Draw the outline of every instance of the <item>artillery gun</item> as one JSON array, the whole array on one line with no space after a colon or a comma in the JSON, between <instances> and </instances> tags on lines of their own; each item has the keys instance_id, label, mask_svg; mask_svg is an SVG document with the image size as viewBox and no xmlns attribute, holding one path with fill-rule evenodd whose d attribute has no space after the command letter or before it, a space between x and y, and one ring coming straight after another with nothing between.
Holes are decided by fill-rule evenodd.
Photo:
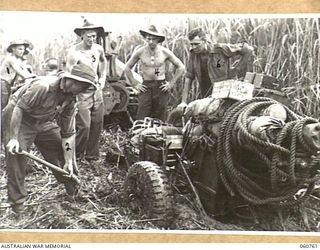
<instances>
[{"instance_id":1,"label":"artillery gun","mask_svg":"<svg viewBox=\"0 0 320 250\"><path fill-rule=\"evenodd\" d=\"M256 220L257 210L274 211L281 217L282 212L294 208L299 208L314 192L320 179L320 124L318 120L298 115L287 107L288 100L284 94L276 88L266 88L275 82L271 78L258 75L259 79L254 84L254 77L247 74L245 81L228 80L218 83L212 94L215 98L205 98L191 102L182 115L187 122L183 127L177 127L171 124L147 118L143 121L136 121L132 129L132 142L135 158L128 161L130 166L125 183L125 191L128 202L133 209L138 208L156 220L159 226L170 226L174 217L174 190L181 192L185 190L192 191L199 202L199 211L220 218L231 213L243 217L243 211ZM307 216L304 216L303 221L308 224Z\"/></svg>"},{"instance_id":2,"label":"artillery gun","mask_svg":"<svg viewBox=\"0 0 320 250\"><path fill-rule=\"evenodd\" d=\"M117 41L112 40L110 36L110 32L106 31L103 37L100 33L97 38L97 43L103 46L105 53L107 61L107 75L106 84L103 90L104 113L105 119L105 124L115 119L117 120L116 124L117 123L121 125L123 120L126 120L125 124L127 122L129 127L132 125L137 110L138 102L137 96L134 92L123 73L124 67L125 69L125 64L118 59L119 50L120 50L122 42L122 38L118 36ZM135 80L141 83L142 79L140 75L133 71L132 72Z\"/></svg>"}]
</instances>

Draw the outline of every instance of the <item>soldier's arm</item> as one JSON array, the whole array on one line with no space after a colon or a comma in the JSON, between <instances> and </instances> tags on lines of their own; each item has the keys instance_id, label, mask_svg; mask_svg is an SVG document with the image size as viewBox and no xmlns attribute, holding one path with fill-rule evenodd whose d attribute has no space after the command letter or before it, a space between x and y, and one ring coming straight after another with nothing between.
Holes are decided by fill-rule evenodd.
<instances>
[{"instance_id":1,"label":"soldier's arm","mask_svg":"<svg viewBox=\"0 0 320 250\"><path fill-rule=\"evenodd\" d=\"M252 56L253 52L253 47L248 44L245 41L244 43L236 44L216 44L216 46L221 48L224 55L230 58L236 56L240 56L239 60L235 61L231 68L231 77L237 76L239 72L243 74L247 71L246 69L248 65L250 62L250 57Z\"/></svg>"},{"instance_id":2,"label":"soldier's arm","mask_svg":"<svg viewBox=\"0 0 320 250\"><path fill-rule=\"evenodd\" d=\"M185 67L181 60L179 58L175 56L173 52L172 53L169 49L165 49L165 53L167 54L167 60L169 60L174 66L175 64L176 69L175 73L171 81L170 82L172 86L170 87L174 87L173 86L180 77L184 74L185 74Z\"/></svg>"},{"instance_id":3,"label":"soldier's arm","mask_svg":"<svg viewBox=\"0 0 320 250\"><path fill-rule=\"evenodd\" d=\"M187 105L188 94L189 92L192 81L190 78L185 78L184 84L183 86L182 97L181 106L183 106L183 107Z\"/></svg>"},{"instance_id":4,"label":"soldier's arm","mask_svg":"<svg viewBox=\"0 0 320 250\"><path fill-rule=\"evenodd\" d=\"M142 51L143 50L139 49L135 51L134 51L132 55L126 64L124 70L124 72L128 79L131 85L135 88L136 88L138 84L135 80L133 74L131 70L136 63L140 60L140 56Z\"/></svg>"},{"instance_id":5,"label":"soldier's arm","mask_svg":"<svg viewBox=\"0 0 320 250\"><path fill-rule=\"evenodd\" d=\"M75 134L74 134L67 137L62 137L62 145L65 162L63 169L70 173L71 176L77 169L75 154Z\"/></svg>"},{"instance_id":6,"label":"soldier's arm","mask_svg":"<svg viewBox=\"0 0 320 250\"><path fill-rule=\"evenodd\" d=\"M167 48L163 48L163 53L167 54L166 55L166 60L170 61L176 68L175 73L172 78L169 82L167 81L159 87L163 91L168 91L173 88L176 82L185 72L185 67L181 61L168 49Z\"/></svg>"},{"instance_id":7,"label":"soldier's arm","mask_svg":"<svg viewBox=\"0 0 320 250\"><path fill-rule=\"evenodd\" d=\"M14 109L12 115L10 125L10 134L9 136L10 140L7 145L7 147L10 153L14 153L13 151L19 148L18 136L21 124L22 118L24 113L30 113L34 107L38 107L40 105L44 102L46 98L45 94L49 87L48 85L43 85L34 83L20 96Z\"/></svg>"},{"instance_id":8,"label":"soldier's arm","mask_svg":"<svg viewBox=\"0 0 320 250\"><path fill-rule=\"evenodd\" d=\"M21 77L25 79L33 77L37 76L34 74L29 72L23 64L23 63L18 61L13 58L12 58L8 60L10 64L17 74L21 76Z\"/></svg>"},{"instance_id":9,"label":"soldier's arm","mask_svg":"<svg viewBox=\"0 0 320 250\"><path fill-rule=\"evenodd\" d=\"M252 56L253 52L253 47L246 43L244 43L241 45L240 58L236 63L232 65L233 71L235 71L236 72L232 74L234 75L238 75L238 73L240 73L239 75L244 75L247 70L248 66L249 63L250 65L250 57Z\"/></svg>"},{"instance_id":10,"label":"soldier's arm","mask_svg":"<svg viewBox=\"0 0 320 250\"><path fill-rule=\"evenodd\" d=\"M187 105L187 101L190 88L190 87L192 83L195 78L195 74L193 64L193 62L190 54L190 56L189 60L187 64L187 68L185 76L183 88L182 95L182 100L180 104L179 105L180 108L185 108Z\"/></svg>"},{"instance_id":11,"label":"soldier's arm","mask_svg":"<svg viewBox=\"0 0 320 250\"><path fill-rule=\"evenodd\" d=\"M60 126L61 130L62 145L65 162L63 169L70 173L70 175L77 171L76 156L76 152L75 141L76 131L75 127L76 121L75 123L76 111L76 105L75 100L69 100L69 104L68 104L60 115L60 120L59 118L58 125Z\"/></svg>"},{"instance_id":12,"label":"soldier's arm","mask_svg":"<svg viewBox=\"0 0 320 250\"><path fill-rule=\"evenodd\" d=\"M15 107L12 114L10 125L10 139L6 146L8 150L11 154L15 154L15 151L18 151L19 149L18 135L20 128L23 115L23 111L20 107L16 106Z\"/></svg>"},{"instance_id":13,"label":"soldier's arm","mask_svg":"<svg viewBox=\"0 0 320 250\"><path fill-rule=\"evenodd\" d=\"M72 67L76 64L77 64L78 59L76 54L77 54L75 50L76 49L71 48L71 50L70 48L67 54L66 63L66 71L71 72Z\"/></svg>"},{"instance_id":14,"label":"soldier's arm","mask_svg":"<svg viewBox=\"0 0 320 250\"><path fill-rule=\"evenodd\" d=\"M103 48L101 48L100 51L99 62L99 66L100 76L98 81L100 84L101 88L104 88L106 82L107 70L107 64L105 54Z\"/></svg>"}]
</instances>

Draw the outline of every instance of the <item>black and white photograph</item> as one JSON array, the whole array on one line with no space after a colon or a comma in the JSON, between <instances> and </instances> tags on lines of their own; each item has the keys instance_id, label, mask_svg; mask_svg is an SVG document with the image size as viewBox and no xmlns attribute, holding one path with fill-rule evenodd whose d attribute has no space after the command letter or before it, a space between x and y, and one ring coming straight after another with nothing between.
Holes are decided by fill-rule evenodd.
<instances>
[{"instance_id":1,"label":"black and white photograph","mask_svg":"<svg viewBox=\"0 0 320 250\"><path fill-rule=\"evenodd\" d=\"M1 144L0 183L0 229L9 230L13 229L106 230L141 230L219 232L320 232L320 14L231 14L116 13L21 11L0 11Z\"/></svg>"}]
</instances>

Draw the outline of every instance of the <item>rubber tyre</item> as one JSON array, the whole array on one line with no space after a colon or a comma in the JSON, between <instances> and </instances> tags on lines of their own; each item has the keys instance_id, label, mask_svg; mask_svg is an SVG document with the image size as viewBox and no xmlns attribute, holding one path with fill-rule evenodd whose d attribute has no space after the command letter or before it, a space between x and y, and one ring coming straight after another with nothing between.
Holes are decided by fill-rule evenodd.
<instances>
[{"instance_id":1,"label":"rubber tyre","mask_svg":"<svg viewBox=\"0 0 320 250\"><path fill-rule=\"evenodd\" d=\"M169 185L168 178L162 169L155 163L148 161L141 161L135 163L129 168L127 177L125 181L125 195L128 200L130 207L134 210L138 209L148 216L149 219L157 219L151 221L155 225L165 227L169 227L173 220L173 194L171 186Z\"/></svg>"}]
</instances>

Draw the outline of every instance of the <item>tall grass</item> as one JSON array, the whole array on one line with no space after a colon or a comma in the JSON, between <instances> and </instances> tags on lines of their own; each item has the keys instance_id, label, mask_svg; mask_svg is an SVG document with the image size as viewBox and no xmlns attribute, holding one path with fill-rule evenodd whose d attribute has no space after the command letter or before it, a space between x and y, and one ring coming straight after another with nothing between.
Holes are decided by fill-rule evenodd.
<instances>
[{"instance_id":1,"label":"tall grass","mask_svg":"<svg viewBox=\"0 0 320 250\"><path fill-rule=\"evenodd\" d=\"M274 76L280 81L284 91L288 94L292 101L292 107L296 112L318 118L319 114L320 90L319 84L320 80L320 20L316 18L278 18L274 19L268 18L251 18L233 19L203 18L180 18L176 23L165 26L162 32L166 35L166 39L163 45L173 51L176 56L186 65L189 57L189 44L186 36L190 29L200 26L207 32L208 36L213 42L238 43L245 41L254 47L253 71ZM36 71L40 71L42 62L49 57L57 57L60 61L62 65L66 58L66 50L76 41L72 41L71 36L63 34L56 39L48 42L44 48L35 48L33 65ZM139 34L128 31L123 37L123 43L119 55L119 59L125 62L129 59L136 46L142 44L143 40ZM183 78L177 84L173 91L171 105L175 106L180 102ZM196 83L190 91L190 99L196 99L199 92ZM174 72L174 67L168 63L167 67L169 80Z\"/></svg>"},{"instance_id":2,"label":"tall grass","mask_svg":"<svg viewBox=\"0 0 320 250\"><path fill-rule=\"evenodd\" d=\"M319 85L320 79L320 32L319 19L313 18L288 18L266 19L256 19L252 18L244 19L189 19L178 22L173 26L166 26L163 31L166 35L166 41L162 44L171 50L186 64L189 57L188 41L186 37L189 30L195 27L202 27L208 35L208 38L214 42L233 43L239 43L245 41L254 47L254 52L253 71L274 76L279 80L283 89L292 100L292 108L298 113L312 116L318 118L320 109L319 104L320 89ZM142 43L141 37L137 34L130 34L125 40L125 44L122 48L120 56L125 61L132 52L135 45ZM182 87L182 83L179 82L173 92L172 105L176 105L180 102ZM197 98L198 90L197 85L194 85L190 92L190 98L193 99ZM174 70L173 66L169 65L169 77L173 75Z\"/></svg>"}]
</instances>

